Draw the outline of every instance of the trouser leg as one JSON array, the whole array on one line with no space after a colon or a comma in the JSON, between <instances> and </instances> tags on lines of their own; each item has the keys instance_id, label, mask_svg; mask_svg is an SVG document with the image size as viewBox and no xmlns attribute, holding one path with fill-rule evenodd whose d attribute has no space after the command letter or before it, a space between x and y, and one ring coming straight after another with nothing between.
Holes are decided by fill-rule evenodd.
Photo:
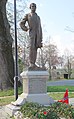
<instances>
[{"instance_id":1,"label":"trouser leg","mask_svg":"<svg viewBox=\"0 0 74 119\"><path fill-rule=\"evenodd\" d=\"M30 52L29 56L30 62L31 64L35 64L37 55L37 49L35 48L30 48Z\"/></svg>"}]
</instances>

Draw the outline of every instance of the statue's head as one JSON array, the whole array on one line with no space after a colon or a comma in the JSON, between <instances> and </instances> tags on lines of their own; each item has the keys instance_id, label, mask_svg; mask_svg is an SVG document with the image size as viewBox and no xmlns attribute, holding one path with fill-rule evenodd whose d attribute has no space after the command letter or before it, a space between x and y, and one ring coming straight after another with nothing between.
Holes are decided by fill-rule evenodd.
<instances>
[{"instance_id":1,"label":"statue's head","mask_svg":"<svg viewBox=\"0 0 74 119\"><path fill-rule=\"evenodd\" d=\"M36 8L36 4L35 3L31 3L30 6L31 11L34 12L35 12Z\"/></svg>"}]
</instances>

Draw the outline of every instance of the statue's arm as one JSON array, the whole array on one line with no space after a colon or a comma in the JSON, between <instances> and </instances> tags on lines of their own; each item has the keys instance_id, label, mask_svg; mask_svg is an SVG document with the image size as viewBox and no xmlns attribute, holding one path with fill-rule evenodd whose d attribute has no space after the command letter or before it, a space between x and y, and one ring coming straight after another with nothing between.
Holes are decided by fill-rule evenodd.
<instances>
[{"instance_id":1,"label":"statue's arm","mask_svg":"<svg viewBox=\"0 0 74 119\"><path fill-rule=\"evenodd\" d=\"M25 27L26 21L28 21L28 15L27 13L20 23L20 26L22 30L27 31L28 31L28 29L26 25Z\"/></svg>"}]
</instances>

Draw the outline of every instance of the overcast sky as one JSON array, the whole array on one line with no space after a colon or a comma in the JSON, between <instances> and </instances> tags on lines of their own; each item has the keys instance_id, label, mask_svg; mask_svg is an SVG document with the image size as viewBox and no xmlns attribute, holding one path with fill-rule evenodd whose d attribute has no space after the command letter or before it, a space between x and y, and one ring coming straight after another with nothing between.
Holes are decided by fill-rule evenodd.
<instances>
[{"instance_id":1,"label":"overcast sky","mask_svg":"<svg viewBox=\"0 0 74 119\"><path fill-rule=\"evenodd\" d=\"M51 42L52 42L56 44L61 53L63 53L64 49L69 49L73 54L74 52L74 32L67 31L66 29L68 29L74 31L74 0L29 0L27 4L28 4L28 6L29 8L29 4L32 2L36 3L37 5L37 9L36 11L39 16L40 16L41 20L42 27L43 31L43 40L44 42L48 40L51 35L50 43ZM29 10L27 11L25 12L27 12L31 11ZM69 27L71 28L67 28L67 26ZM23 16L22 17L23 19Z\"/></svg>"}]
</instances>

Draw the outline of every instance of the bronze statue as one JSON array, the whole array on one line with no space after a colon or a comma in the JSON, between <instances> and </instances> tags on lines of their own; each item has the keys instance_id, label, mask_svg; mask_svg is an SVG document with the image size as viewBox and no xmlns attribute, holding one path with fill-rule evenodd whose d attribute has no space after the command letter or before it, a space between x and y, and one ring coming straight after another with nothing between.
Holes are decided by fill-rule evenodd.
<instances>
[{"instance_id":1,"label":"bronze statue","mask_svg":"<svg viewBox=\"0 0 74 119\"><path fill-rule=\"evenodd\" d=\"M42 30L41 25L40 18L35 11L36 11L36 4L35 3L31 3L30 5L31 13L26 14L22 21L21 20L20 25L22 29L23 30L27 32L29 30L30 44L30 50L29 54L30 64L30 68L38 67L35 65L37 54L37 49L42 47ZM28 24L28 28L26 25L26 21Z\"/></svg>"}]
</instances>

